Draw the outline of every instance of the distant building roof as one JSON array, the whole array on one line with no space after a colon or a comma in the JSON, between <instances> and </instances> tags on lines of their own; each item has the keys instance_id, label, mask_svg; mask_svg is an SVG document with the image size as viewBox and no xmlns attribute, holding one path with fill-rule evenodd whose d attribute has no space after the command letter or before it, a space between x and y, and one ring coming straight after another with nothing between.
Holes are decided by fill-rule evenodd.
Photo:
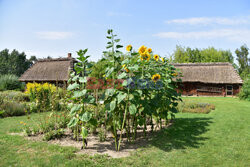
<instances>
[{"instance_id":1,"label":"distant building roof","mask_svg":"<svg viewBox=\"0 0 250 167\"><path fill-rule=\"evenodd\" d=\"M213 83L220 84L218 83L238 84L242 84L243 82L239 75L234 68L231 63L181 63L179 64L173 64L176 68L181 70L183 77L181 77L182 81L185 82L196 82L209 83Z\"/></svg>"},{"instance_id":2,"label":"distant building roof","mask_svg":"<svg viewBox=\"0 0 250 167\"><path fill-rule=\"evenodd\" d=\"M67 81L69 77L69 72L73 69L74 63L77 61L73 58L69 57L67 58L47 59L41 59L39 60L28 69L19 79L20 81L25 82L42 82L59 81L57 82L63 81Z\"/></svg>"}]
</instances>

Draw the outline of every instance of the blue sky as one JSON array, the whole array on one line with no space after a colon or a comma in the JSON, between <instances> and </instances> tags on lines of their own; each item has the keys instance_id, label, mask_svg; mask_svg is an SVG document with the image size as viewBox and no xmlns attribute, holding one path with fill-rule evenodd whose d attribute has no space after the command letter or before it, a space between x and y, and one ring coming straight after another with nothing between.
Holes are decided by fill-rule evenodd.
<instances>
[{"instance_id":1,"label":"blue sky","mask_svg":"<svg viewBox=\"0 0 250 167\"><path fill-rule=\"evenodd\" d=\"M40 58L49 56L54 57L66 57L68 52L72 52L74 57L76 57L76 51L80 49L88 48L91 59L95 61L101 58L107 42L105 37L107 29L112 28L121 40L122 45L132 44L136 48L142 45L145 45L152 48L154 52L164 56L170 56L173 52L176 45L205 48L213 46L218 49L230 49L232 53L243 44L250 46L250 0L211 0L207 1L197 0L177 0L173 1L163 0L0 0L0 50L7 48L14 49L25 52L28 56L35 55Z\"/></svg>"}]
</instances>

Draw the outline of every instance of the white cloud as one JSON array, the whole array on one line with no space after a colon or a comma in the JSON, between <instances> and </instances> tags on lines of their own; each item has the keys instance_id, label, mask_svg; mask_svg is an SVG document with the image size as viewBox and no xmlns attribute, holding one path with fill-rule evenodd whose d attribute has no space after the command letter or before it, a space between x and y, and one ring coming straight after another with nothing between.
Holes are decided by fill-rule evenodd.
<instances>
[{"instance_id":1,"label":"white cloud","mask_svg":"<svg viewBox=\"0 0 250 167\"><path fill-rule=\"evenodd\" d=\"M230 18L220 17L197 17L181 19L177 19L169 20L165 21L165 23L170 24L180 24L197 25L209 25L213 24L220 25L235 25L250 24L250 16L245 16L243 17L234 17Z\"/></svg>"},{"instance_id":2,"label":"white cloud","mask_svg":"<svg viewBox=\"0 0 250 167\"><path fill-rule=\"evenodd\" d=\"M152 35L161 38L182 39L207 39L224 38L232 41L236 41L243 42L250 41L250 30L248 29L216 29L214 30L206 31L202 31L184 32L162 32Z\"/></svg>"},{"instance_id":3,"label":"white cloud","mask_svg":"<svg viewBox=\"0 0 250 167\"><path fill-rule=\"evenodd\" d=\"M74 34L71 32L66 32L50 31L40 31L42 32L37 32L35 33L38 38L42 39L53 40L57 40L66 39L72 37Z\"/></svg>"}]
</instances>

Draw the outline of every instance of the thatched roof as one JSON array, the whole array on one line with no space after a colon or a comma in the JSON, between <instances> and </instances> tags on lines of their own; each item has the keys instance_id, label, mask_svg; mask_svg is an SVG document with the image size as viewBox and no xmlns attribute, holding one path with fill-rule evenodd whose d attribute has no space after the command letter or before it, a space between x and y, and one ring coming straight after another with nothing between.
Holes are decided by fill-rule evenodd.
<instances>
[{"instance_id":1,"label":"thatched roof","mask_svg":"<svg viewBox=\"0 0 250 167\"><path fill-rule=\"evenodd\" d=\"M182 63L180 64L173 64L176 68L181 70L183 77L181 77L183 82L196 82L209 83L213 83L220 84L218 83L237 84L242 84L243 82L238 74L230 63Z\"/></svg>"},{"instance_id":2,"label":"thatched roof","mask_svg":"<svg viewBox=\"0 0 250 167\"><path fill-rule=\"evenodd\" d=\"M69 57L70 58L45 59L41 59L39 60L28 69L19 79L20 81L27 82L42 82L59 81L57 82L63 81L67 81L69 77L69 73L73 68L73 64L77 61L73 58Z\"/></svg>"}]
</instances>

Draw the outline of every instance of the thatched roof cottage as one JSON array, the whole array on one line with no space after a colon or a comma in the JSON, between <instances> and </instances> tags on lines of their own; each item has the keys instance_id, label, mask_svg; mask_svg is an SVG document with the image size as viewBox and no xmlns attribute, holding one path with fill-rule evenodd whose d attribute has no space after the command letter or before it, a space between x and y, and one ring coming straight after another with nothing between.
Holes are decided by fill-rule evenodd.
<instances>
[{"instance_id":1,"label":"thatched roof cottage","mask_svg":"<svg viewBox=\"0 0 250 167\"><path fill-rule=\"evenodd\" d=\"M74 64L76 61L75 59L71 57L71 53L69 53L67 58L60 58L52 59L54 58L48 59L41 59L39 60L28 69L19 79L20 81L25 82L35 82L40 83L45 82L56 83L61 84L66 83L69 78L69 74L72 69L73 71Z\"/></svg>"},{"instance_id":2,"label":"thatched roof cottage","mask_svg":"<svg viewBox=\"0 0 250 167\"><path fill-rule=\"evenodd\" d=\"M230 63L184 63L180 64L172 64L183 73L182 82L180 86L183 95L193 95L224 96L228 96L235 95L239 92L243 82L238 74ZM73 69L74 65L77 61L73 58L72 58L70 52L67 58L49 59L43 59L38 61L23 74L19 79L20 81L25 82L41 82L60 83L58 84L66 83L69 78L69 72Z\"/></svg>"},{"instance_id":3,"label":"thatched roof cottage","mask_svg":"<svg viewBox=\"0 0 250 167\"><path fill-rule=\"evenodd\" d=\"M181 77L183 82L180 87L180 88L183 92L181 93L184 95L196 95L225 96L230 96L235 95L239 92L243 82L238 74L230 63L184 63L180 64L173 64L174 66L182 72L183 77Z\"/></svg>"}]
</instances>

